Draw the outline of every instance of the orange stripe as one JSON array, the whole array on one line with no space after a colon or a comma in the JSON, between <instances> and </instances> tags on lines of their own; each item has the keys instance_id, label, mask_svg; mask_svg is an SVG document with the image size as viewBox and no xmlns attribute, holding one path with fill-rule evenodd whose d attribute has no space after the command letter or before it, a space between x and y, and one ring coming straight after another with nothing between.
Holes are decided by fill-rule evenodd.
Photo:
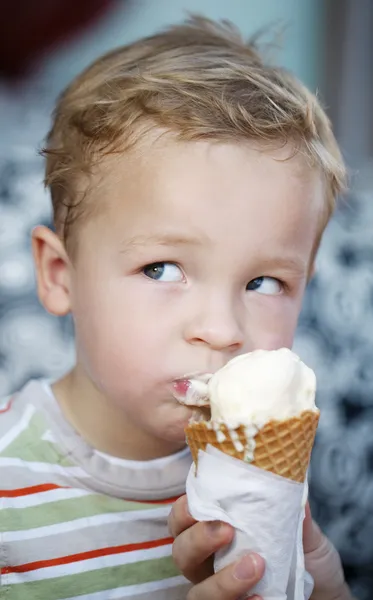
<instances>
[{"instance_id":1,"label":"orange stripe","mask_svg":"<svg viewBox=\"0 0 373 600\"><path fill-rule=\"evenodd\" d=\"M151 504L169 504L173 503L181 497L181 496L182 495L171 498L164 499L158 500L128 500L130 503L131 501L133 502Z\"/></svg>"},{"instance_id":2,"label":"orange stripe","mask_svg":"<svg viewBox=\"0 0 373 600\"><path fill-rule=\"evenodd\" d=\"M10 398L6 406L5 407L0 409L0 414L8 412L10 409L14 399L14 396Z\"/></svg>"},{"instance_id":3,"label":"orange stripe","mask_svg":"<svg viewBox=\"0 0 373 600\"><path fill-rule=\"evenodd\" d=\"M38 493L48 491L55 489L69 489L71 486L61 486L54 484L42 484L38 485L29 487L11 490L0 490L0 497L19 497ZM177 496L175 497L158 500L126 500L129 502L143 503L150 504L169 504L173 503L182 496Z\"/></svg>"},{"instance_id":4,"label":"orange stripe","mask_svg":"<svg viewBox=\"0 0 373 600\"><path fill-rule=\"evenodd\" d=\"M43 568L69 564L98 557L112 555L140 550L144 550L152 548L161 547L170 544L174 541L172 537L162 539L149 541L148 542L136 543L119 546L105 548L57 558L43 561L38 561L21 565L2 567L1 574L20 573L32 571Z\"/></svg>"},{"instance_id":5,"label":"orange stripe","mask_svg":"<svg viewBox=\"0 0 373 600\"><path fill-rule=\"evenodd\" d=\"M54 484L40 484L42 485L37 485L24 488L17 489L11 490L0 490L0 497L18 497L30 495L48 491L56 489L68 489L69 486L61 486Z\"/></svg>"}]
</instances>

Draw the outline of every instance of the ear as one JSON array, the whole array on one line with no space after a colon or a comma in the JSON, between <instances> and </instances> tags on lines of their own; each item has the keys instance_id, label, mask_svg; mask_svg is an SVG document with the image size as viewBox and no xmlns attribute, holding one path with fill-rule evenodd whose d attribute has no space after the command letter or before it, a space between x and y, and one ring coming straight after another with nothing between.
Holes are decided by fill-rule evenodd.
<instances>
[{"instance_id":1,"label":"ear","mask_svg":"<svg viewBox=\"0 0 373 600\"><path fill-rule=\"evenodd\" d=\"M36 271L38 295L41 303L48 312L56 316L62 316L67 314L70 310L70 275L71 263L63 244L59 237L49 229L43 226L37 226L32 233L32 247Z\"/></svg>"}]
</instances>

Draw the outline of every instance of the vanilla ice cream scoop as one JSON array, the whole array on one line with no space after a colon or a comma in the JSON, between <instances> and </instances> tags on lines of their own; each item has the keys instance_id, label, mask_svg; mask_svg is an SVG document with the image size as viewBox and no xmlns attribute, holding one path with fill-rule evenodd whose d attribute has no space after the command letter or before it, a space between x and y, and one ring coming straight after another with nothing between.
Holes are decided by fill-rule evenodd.
<instances>
[{"instance_id":1,"label":"vanilla ice cream scoop","mask_svg":"<svg viewBox=\"0 0 373 600\"><path fill-rule=\"evenodd\" d=\"M272 351L259 350L234 358L212 376L208 383L211 414L211 421L217 423L223 423L230 428L235 428L241 425L254 425L259 428L271 420L283 420L298 416L304 411L319 411L315 405L316 379L313 370L306 366L297 355L287 348Z\"/></svg>"}]
</instances>

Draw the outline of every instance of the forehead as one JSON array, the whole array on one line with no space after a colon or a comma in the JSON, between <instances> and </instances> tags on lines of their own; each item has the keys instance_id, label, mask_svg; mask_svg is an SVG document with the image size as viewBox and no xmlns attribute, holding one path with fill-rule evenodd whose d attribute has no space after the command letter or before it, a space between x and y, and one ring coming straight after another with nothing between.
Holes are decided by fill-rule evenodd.
<instances>
[{"instance_id":1,"label":"forehead","mask_svg":"<svg viewBox=\"0 0 373 600\"><path fill-rule=\"evenodd\" d=\"M203 229L206 234L224 235L228 226L236 228L237 234L255 228L261 231L263 242L268 234L272 239L279 235L286 236L296 227L316 228L325 203L323 182L319 171L311 168L300 154L292 155L292 148L288 146L276 149L266 150L247 144L200 142L182 142L170 139L165 136L142 145L125 155L110 158L101 165L90 201L101 204L103 221L110 222L112 231L118 229L131 235L136 228L145 235L157 227L166 228L174 223L187 228Z\"/></svg>"}]
</instances>

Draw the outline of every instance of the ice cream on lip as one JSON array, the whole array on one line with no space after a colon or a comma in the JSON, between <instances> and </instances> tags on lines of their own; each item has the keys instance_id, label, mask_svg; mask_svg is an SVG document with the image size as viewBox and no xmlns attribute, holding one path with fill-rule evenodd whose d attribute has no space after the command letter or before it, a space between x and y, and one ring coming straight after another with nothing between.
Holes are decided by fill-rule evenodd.
<instances>
[{"instance_id":1,"label":"ice cream on lip","mask_svg":"<svg viewBox=\"0 0 373 600\"><path fill-rule=\"evenodd\" d=\"M174 396L178 401L186 406L195 407L209 407L210 405L208 382L213 375L209 373L200 373L198 374L194 373L190 375L186 375L174 381L173 386L173 392Z\"/></svg>"}]
</instances>

